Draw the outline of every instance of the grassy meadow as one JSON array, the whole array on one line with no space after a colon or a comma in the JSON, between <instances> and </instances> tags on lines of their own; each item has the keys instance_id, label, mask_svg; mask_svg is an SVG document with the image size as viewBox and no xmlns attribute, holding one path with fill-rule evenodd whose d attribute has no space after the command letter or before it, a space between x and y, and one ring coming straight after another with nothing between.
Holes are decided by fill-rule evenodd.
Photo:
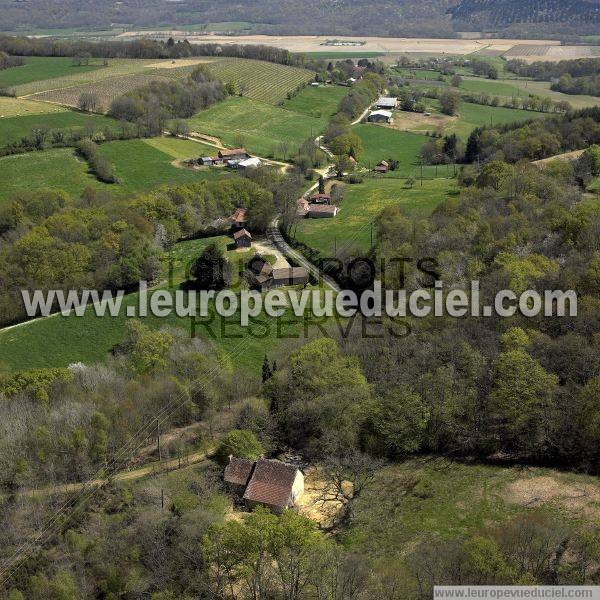
<instances>
[{"instance_id":1,"label":"grassy meadow","mask_svg":"<svg viewBox=\"0 0 600 600\"><path fill-rule=\"evenodd\" d=\"M419 164L419 157L421 148L429 140L427 136L415 133L401 131L375 124L359 124L352 129L358 134L362 140L364 151L359 158L359 164L370 169L374 168L377 163L382 160L394 159L399 161L398 169L394 172L389 174L390 177L420 177L421 171ZM429 166L423 166L423 177L435 177L435 167Z\"/></svg>"},{"instance_id":2,"label":"grassy meadow","mask_svg":"<svg viewBox=\"0 0 600 600\"><path fill-rule=\"evenodd\" d=\"M333 218L299 220L292 234L296 239L326 255L332 256L343 248L357 246L366 251L371 247L371 233L372 223L381 211L390 206L400 206L407 215L417 218L425 217L432 212L434 208L449 196L457 193L456 180L444 179L425 180L422 187L418 182L410 189L404 179L398 179L373 177L364 180L362 184L345 185L344 190L345 194L337 216Z\"/></svg>"},{"instance_id":3,"label":"grassy meadow","mask_svg":"<svg viewBox=\"0 0 600 600\"><path fill-rule=\"evenodd\" d=\"M207 178L227 176L226 170L194 170L177 167L172 164L174 159L198 156L208 148L192 141L163 138L156 139L117 141L100 145L100 151L113 165L120 182L116 184L105 184L98 181L94 175L89 172L87 163L77 156L72 148L62 148L9 156L0 158L0 204L14 193L23 190L32 190L45 187L61 189L75 197L81 194L86 187L107 191L118 196L127 196L165 184L187 183Z\"/></svg>"},{"instance_id":4,"label":"grassy meadow","mask_svg":"<svg viewBox=\"0 0 600 600\"><path fill-rule=\"evenodd\" d=\"M32 130L43 128L49 130L81 130L89 127L95 130L109 128L113 130L117 130L118 124L115 120L104 116L78 112L45 104L52 109L56 108L59 110L50 110L46 113L30 114L19 116L0 118L0 143L4 145L18 141L22 138L30 136ZM38 102L30 102L30 104L43 104Z\"/></svg>"},{"instance_id":5,"label":"grassy meadow","mask_svg":"<svg viewBox=\"0 0 600 600\"><path fill-rule=\"evenodd\" d=\"M12 88L18 86L24 86L33 82L58 78L76 76L102 69L102 61L99 59L93 59L90 65L78 66L73 66L73 58L63 57L32 57L25 57L25 65L0 71L0 88Z\"/></svg>"},{"instance_id":6,"label":"grassy meadow","mask_svg":"<svg viewBox=\"0 0 600 600\"><path fill-rule=\"evenodd\" d=\"M347 88L340 86L321 86L317 87L313 86L306 87L292 98L284 101L281 107L295 112L317 118L326 117L330 117L337 112L338 105L342 99L348 92Z\"/></svg>"},{"instance_id":7,"label":"grassy meadow","mask_svg":"<svg viewBox=\"0 0 600 600\"><path fill-rule=\"evenodd\" d=\"M250 153L269 158L286 159L308 138L317 136L327 124L327 117L317 118L291 111L262 102L242 97L232 97L209 108L188 119L190 130L218 137L225 145L234 146L244 145Z\"/></svg>"},{"instance_id":8,"label":"grassy meadow","mask_svg":"<svg viewBox=\"0 0 600 600\"><path fill-rule=\"evenodd\" d=\"M34 101L26 99L9 97L5 96L0 96L0 119L8 119L16 117L64 112L69 110L63 107L50 104L43 102Z\"/></svg>"}]
</instances>

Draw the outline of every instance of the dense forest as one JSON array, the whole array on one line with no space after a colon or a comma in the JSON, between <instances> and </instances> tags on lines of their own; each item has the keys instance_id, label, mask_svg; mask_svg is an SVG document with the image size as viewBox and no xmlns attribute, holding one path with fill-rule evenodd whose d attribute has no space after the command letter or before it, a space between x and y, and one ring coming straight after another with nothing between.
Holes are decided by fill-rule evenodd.
<instances>
[{"instance_id":1,"label":"dense forest","mask_svg":"<svg viewBox=\"0 0 600 600\"><path fill-rule=\"evenodd\" d=\"M300 34L389 36L396 37L453 37L456 31L494 31L507 36L519 34L525 37L540 37L544 35L594 33L600 17L594 0L553 0L549 3L538 0L517 1L513 0L427 0L423 2L408 0L392 3L376 0L344 1L335 3L318 0L285 3L266 0L222 4L200 0L186 0L175 3L153 0L142 5L135 2L84 1L60 0L61 10L56 10L56 3L49 3L45 0L32 0L26 3L0 0L4 30L86 27L93 29L108 29L114 24L124 24L132 28L146 27L196 25L200 31L210 22L244 22L253 33L296 35Z\"/></svg>"}]
</instances>

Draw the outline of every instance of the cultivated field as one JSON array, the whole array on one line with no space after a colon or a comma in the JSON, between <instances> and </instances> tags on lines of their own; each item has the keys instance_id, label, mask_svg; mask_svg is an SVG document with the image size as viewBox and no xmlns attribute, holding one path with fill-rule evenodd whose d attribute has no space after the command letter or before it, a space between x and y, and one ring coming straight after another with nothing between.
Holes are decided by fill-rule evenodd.
<instances>
[{"instance_id":1,"label":"cultivated field","mask_svg":"<svg viewBox=\"0 0 600 600\"><path fill-rule=\"evenodd\" d=\"M518 88L527 94L532 94L542 96L546 96L556 102L563 101L567 101L575 108L584 108L590 106L596 106L600 105L600 98L586 95L571 95L551 90L549 82L528 80L526 79L512 79L502 81L497 83L505 83Z\"/></svg>"},{"instance_id":2,"label":"cultivated field","mask_svg":"<svg viewBox=\"0 0 600 600\"><path fill-rule=\"evenodd\" d=\"M208 134L220 138L223 143L229 146L245 146L249 152L268 158L287 159L298 146L308 138L317 136L326 125L328 119L311 117L247 98L234 97L219 103L187 120L191 131Z\"/></svg>"},{"instance_id":3,"label":"cultivated field","mask_svg":"<svg viewBox=\"0 0 600 600\"><path fill-rule=\"evenodd\" d=\"M380 178L368 178L361 184L345 185L345 196L340 205L340 211L336 217L324 219L300 219L293 233L296 239L319 251L325 256L333 256L344 249L358 246L363 250L368 250L370 246L373 221L384 208L391 206L400 206L406 214L419 218L427 216L435 207L450 195L457 193L455 180L446 179L424 180L422 188L417 182L412 189L407 186L404 179Z\"/></svg>"},{"instance_id":4,"label":"cultivated field","mask_svg":"<svg viewBox=\"0 0 600 600\"><path fill-rule=\"evenodd\" d=\"M112 101L121 96L153 81L169 81L169 79L155 74L138 74L106 79L92 83L54 89L36 94L29 97L36 100L68 106L77 107L81 93L94 93L98 98L99 103L98 110L107 111Z\"/></svg>"},{"instance_id":5,"label":"cultivated field","mask_svg":"<svg viewBox=\"0 0 600 600\"><path fill-rule=\"evenodd\" d=\"M294 92L298 87L314 79L314 73L304 69L255 60L230 58L224 58L210 64L210 69L216 77L225 83L231 82L235 83L239 92L243 92L244 96L253 99L275 104L285 99L290 92Z\"/></svg>"},{"instance_id":6,"label":"cultivated field","mask_svg":"<svg viewBox=\"0 0 600 600\"><path fill-rule=\"evenodd\" d=\"M58 78L79 77L89 73L103 68L100 59L93 60L93 64L85 66L73 66L73 58L59 57L25 57L25 65L0 71L0 88L16 88L17 90L26 89L26 85L34 82Z\"/></svg>"},{"instance_id":7,"label":"cultivated field","mask_svg":"<svg viewBox=\"0 0 600 600\"><path fill-rule=\"evenodd\" d=\"M65 112L67 109L58 106L54 106L46 103L8 97L4 97L0 96L0 119L52 113Z\"/></svg>"},{"instance_id":8,"label":"cultivated field","mask_svg":"<svg viewBox=\"0 0 600 600\"><path fill-rule=\"evenodd\" d=\"M590 58L600 56L600 47L592 45L587 46L583 45L579 46L541 45L528 43L526 44L518 44L503 54L504 56L511 59L516 58L527 62L544 61L552 61L569 60L581 58Z\"/></svg>"}]
</instances>

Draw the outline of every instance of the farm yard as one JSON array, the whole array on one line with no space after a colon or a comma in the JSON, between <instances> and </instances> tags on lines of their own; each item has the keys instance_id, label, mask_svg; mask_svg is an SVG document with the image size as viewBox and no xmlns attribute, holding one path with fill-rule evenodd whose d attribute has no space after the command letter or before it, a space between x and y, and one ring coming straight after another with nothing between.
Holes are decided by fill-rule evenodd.
<instances>
[{"instance_id":1,"label":"farm yard","mask_svg":"<svg viewBox=\"0 0 600 600\"><path fill-rule=\"evenodd\" d=\"M292 232L293 237L299 241L327 256L334 256L343 249L347 250L357 247L364 251L369 250L371 242L372 224L379 213L388 206L400 206L407 215L416 218L424 218L439 204L448 197L459 193L454 179L441 179L425 180L422 187L418 182L411 189L403 178L383 178L367 178L360 184L344 185L344 198L340 205L340 211L336 217L327 219L300 219Z\"/></svg>"},{"instance_id":2,"label":"farm yard","mask_svg":"<svg viewBox=\"0 0 600 600\"><path fill-rule=\"evenodd\" d=\"M187 120L191 131L207 134L220 138L223 143L229 146L245 146L250 153L269 158L288 159L302 142L319 134L327 124L327 119L308 116L248 98L232 97L201 112Z\"/></svg>"}]
</instances>

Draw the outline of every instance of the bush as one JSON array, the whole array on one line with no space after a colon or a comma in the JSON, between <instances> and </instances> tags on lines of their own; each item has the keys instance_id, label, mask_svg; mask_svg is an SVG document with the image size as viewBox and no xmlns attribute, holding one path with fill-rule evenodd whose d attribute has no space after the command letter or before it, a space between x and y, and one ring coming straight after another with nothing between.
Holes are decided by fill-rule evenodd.
<instances>
[{"instance_id":1,"label":"bush","mask_svg":"<svg viewBox=\"0 0 600 600\"><path fill-rule=\"evenodd\" d=\"M230 455L240 458L254 460L263 454L263 449L260 443L254 434L247 430L232 430L222 439L215 453L215 459L222 465L227 465Z\"/></svg>"}]
</instances>

